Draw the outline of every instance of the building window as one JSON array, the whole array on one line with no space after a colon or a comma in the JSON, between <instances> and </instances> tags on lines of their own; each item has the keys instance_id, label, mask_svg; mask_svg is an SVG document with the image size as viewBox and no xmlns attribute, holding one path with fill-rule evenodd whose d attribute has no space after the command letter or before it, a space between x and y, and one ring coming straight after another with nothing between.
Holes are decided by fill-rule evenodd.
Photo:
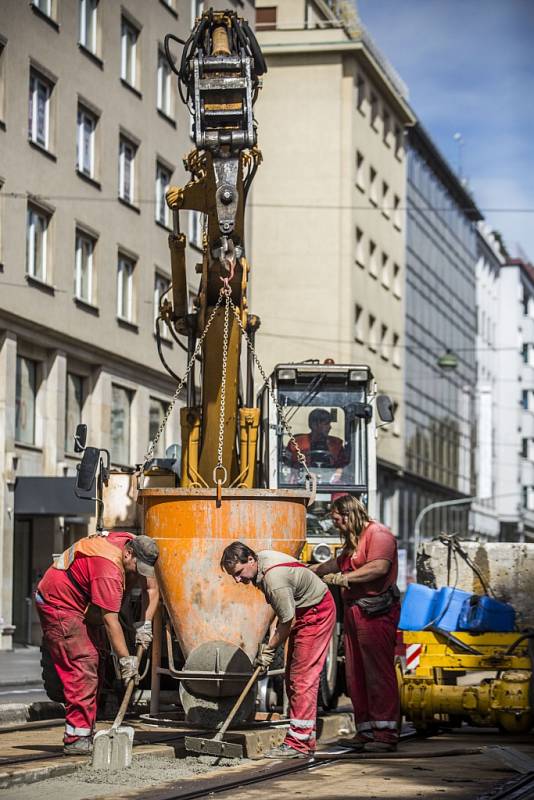
<instances>
[{"instance_id":1,"label":"building window","mask_svg":"<svg viewBox=\"0 0 534 800\"><path fill-rule=\"evenodd\" d=\"M26 270L28 275L43 282L47 282L47 238L50 215L44 211L33 206L28 206L27 217L27 241Z\"/></svg>"},{"instance_id":2,"label":"building window","mask_svg":"<svg viewBox=\"0 0 534 800\"><path fill-rule=\"evenodd\" d=\"M381 257L381 282L384 287L389 288L390 284L389 265L389 258L386 253L382 252Z\"/></svg>"},{"instance_id":3,"label":"building window","mask_svg":"<svg viewBox=\"0 0 534 800\"><path fill-rule=\"evenodd\" d=\"M256 29L261 32L262 31L276 30L277 24L277 6L266 6L268 7L256 8Z\"/></svg>"},{"instance_id":4,"label":"building window","mask_svg":"<svg viewBox=\"0 0 534 800\"><path fill-rule=\"evenodd\" d=\"M201 212L197 211L190 211L189 218L189 238L190 244L199 249L203 249L203 216Z\"/></svg>"},{"instance_id":5,"label":"building window","mask_svg":"<svg viewBox=\"0 0 534 800\"><path fill-rule=\"evenodd\" d=\"M32 4L35 8L39 9L42 13L49 17L52 17L52 0L32 0Z\"/></svg>"},{"instance_id":6,"label":"building window","mask_svg":"<svg viewBox=\"0 0 534 800\"><path fill-rule=\"evenodd\" d=\"M401 230L401 219L400 200L399 196L395 195L394 194L393 213L393 223L395 227L399 230Z\"/></svg>"},{"instance_id":7,"label":"building window","mask_svg":"<svg viewBox=\"0 0 534 800\"><path fill-rule=\"evenodd\" d=\"M52 90L52 85L48 80L32 69L30 73L29 104L29 113L28 134L31 141L47 149L49 148L50 136L50 102Z\"/></svg>"},{"instance_id":8,"label":"building window","mask_svg":"<svg viewBox=\"0 0 534 800\"><path fill-rule=\"evenodd\" d=\"M121 136L119 150L119 197L126 202L132 204L135 196L135 160L137 149L136 145L125 137Z\"/></svg>"},{"instance_id":9,"label":"building window","mask_svg":"<svg viewBox=\"0 0 534 800\"><path fill-rule=\"evenodd\" d=\"M399 343L400 339L399 334L393 333L392 340L392 361L393 365L397 368L401 367L400 347Z\"/></svg>"},{"instance_id":10,"label":"building window","mask_svg":"<svg viewBox=\"0 0 534 800\"><path fill-rule=\"evenodd\" d=\"M139 32L130 22L123 17L121 21L121 79L133 87L137 86L137 47Z\"/></svg>"},{"instance_id":11,"label":"building window","mask_svg":"<svg viewBox=\"0 0 534 800\"><path fill-rule=\"evenodd\" d=\"M530 400L529 396L530 394L529 390L522 390L521 401L522 408L526 410L529 410L530 404Z\"/></svg>"},{"instance_id":12,"label":"building window","mask_svg":"<svg viewBox=\"0 0 534 800\"><path fill-rule=\"evenodd\" d=\"M396 297L400 298L402 294L401 279L401 270L399 264L393 264L393 292Z\"/></svg>"},{"instance_id":13,"label":"building window","mask_svg":"<svg viewBox=\"0 0 534 800\"><path fill-rule=\"evenodd\" d=\"M111 430L111 451L112 461L117 464L128 465L130 460L131 418L131 406L133 393L128 389L112 384Z\"/></svg>"},{"instance_id":14,"label":"building window","mask_svg":"<svg viewBox=\"0 0 534 800\"><path fill-rule=\"evenodd\" d=\"M380 355L383 360L389 360L390 354L390 350L388 340L388 327L382 323L380 331Z\"/></svg>"},{"instance_id":15,"label":"building window","mask_svg":"<svg viewBox=\"0 0 534 800\"><path fill-rule=\"evenodd\" d=\"M157 434L167 412L169 404L156 398L150 397L149 412L149 441L151 442ZM163 431L154 451L154 457L164 457L165 453L165 445L164 432Z\"/></svg>"},{"instance_id":16,"label":"building window","mask_svg":"<svg viewBox=\"0 0 534 800\"><path fill-rule=\"evenodd\" d=\"M96 116L79 104L77 118L77 170L94 179L95 171L95 133L97 121Z\"/></svg>"},{"instance_id":17,"label":"building window","mask_svg":"<svg viewBox=\"0 0 534 800\"><path fill-rule=\"evenodd\" d=\"M375 93L371 91L370 98L370 121L371 125L375 130L377 129L378 109L378 99Z\"/></svg>"},{"instance_id":18,"label":"building window","mask_svg":"<svg viewBox=\"0 0 534 800\"><path fill-rule=\"evenodd\" d=\"M171 69L164 52L159 48L158 53L157 82L157 109L168 117L172 117L172 82Z\"/></svg>"},{"instance_id":19,"label":"building window","mask_svg":"<svg viewBox=\"0 0 534 800\"><path fill-rule=\"evenodd\" d=\"M373 314L369 314L368 319L368 330L367 343L370 350L376 351L377 347L376 336L376 318Z\"/></svg>"},{"instance_id":20,"label":"building window","mask_svg":"<svg viewBox=\"0 0 534 800\"><path fill-rule=\"evenodd\" d=\"M364 246L363 241L363 231L358 227L356 227L355 237L356 241L355 259L358 264L363 267L365 266Z\"/></svg>"},{"instance_id":21,"label":"building window","mask_svg":"<svg viewBox=\"0 0 534 800\"><path fill-rule=\"evenodd\" d=\"M388 147L390 146L389 141L389 137L391 129L391 116L389 112L384 108L383 113L383 138L384 144Z\"/></svg>"},{"instance_id":22,"label":"building window","mask_svg":"<svg viewBox=\"0 0 534 800\"><path fill-rule=\"evenodd\" d=\"M170 210L166 202L166 192L170 184L171 178L171 172L157 161L156 168L156 211L155 220L166 227L170 227Z\"/></svg>"},{"instance_id":23,"label":"building window","mask_svg":"<svg viewBox=\"0 0 534 800\"><path fill-rule=\"evenodd\" d=\"M160 313L160 304L163 297L170 290L170 279L157 272L156 271L154 283L154 324L155 326L156 320ZM160 330L162 338L170 339L170 334L167 325L165 324L160 326Z\"/></svg>"},{"instance_id":24,"label":"building window","mask_svg":"<svg viewBox=\"0 0 534 800\"><path fill-rule=\"evenodd\" d=\"M388 182L382 181L382 212L386 218L390 218L389 197L389 187Z\"/></svg>"},{"instance_id":25,"label":"building window","mask_svg":"<svg viewBox=\"0 0 534 800\"><path fill-rule=\"evenodd\" d=\"M357 150L356 157L356 184L363 192L365 189L364 164L364 158L362 154Z\"/></svg>"},{"instance_id":26,"label":"building window","mask_svg":"<svg viewBox=\"0 0 534 800\"><path fill-rule=\"evenodd\" d=\"M394 144L395 142L394 148L395 156L400 159L402 155L403 141L403 135L401 127L398 125L394 125Z\"/></svg>"},{"instance_id":27,"label":"building window","mask_svg":"<svg viewBox=\"0 0 534 800\"><path fill-rule=\"evenodd\" d=\"M91 237L77 230L76 235L75 266L75 298L91 304L93 301L93 260L95 240Z\"/></svg>"},{"instance_id":28,"label":"building window","mask_svg":"<svg viewBox=\"0 0 534 800\"><path fill-rule=\"evenodd\" d=\"M85 381L84 377L73 373L67 372L66 385L65 424L65 439L64 446L65 452L70 453L74 451L74 438L77 425L82 422L82 414L85 397L84 395Z\"/></svg>"},{"instance_id":29,"label":"building window","mask_svg":"<svg viewBox=\"0 0 534 800\"><path fill-rule=\"evenodd\" d=\"M378 204L377 181L377 174L376 170L372 167L370 167L369 174L369 196L370 200L375 206Z\"/></svg>"},{"instance_id":30,"label":"building window","mask_svg":"<svg viewBox=\"0 0 534 800\"><path fill-rule=\"evenodd\" d=\"M373 277L377 277L377 250L375 242L369 239L369 272Z\"/></svg>"},{"instance_id":31,"label":"building window","mask_svg":"<svg viewBox=\"0 0 534 800\"><path fill-rule=\"evenodd\" d=\"M356 106L359 111L363 113L363 106L365 99L366 92L365 87L365 81L361 75L358 74L356 84Z\"/></svg>"},{"instance_id":32,"label":"building window","mask_svg":"<svg viewBox=\"0 0 534 800\"><path fill-rule=\"evenodd\" d=\"M134 274L135 262L126 256L120 255L118 260L117 283L117 317L128 322L133 322L134 317L133 313L134 305Z\"/></svg>"},{"instance_id":33,"label":"building window","mask_svg":"<svg viewBox=\"0 0 534 800\"><path fill-rule=\"evenodd\" d=\"M79 0L79 43L88 50L96 55L97 47L97 14L98 0Z\"/></svg>"},{"instance_id":34,"label":"building window","mask_svg":"<svg viewBox=\"0 0 534 800\"><path fill-rule=\"evenodd\" d=\"M364 340L363 321L363 310L361 306L355 303L354 310L354 339L362 344Z\"/></svg>"},{"instance_id":35,"label":"building window","mask_svg":"<svg viewBox=\"0 0 534 800\"><path fill-rule=\"evenodd\" d=\"M16 396L15 419L15 438L17 442L31 445L35 445L35 429L37 386L37 362L17 355L16 370Z\"/></svg>"}]
</instances>

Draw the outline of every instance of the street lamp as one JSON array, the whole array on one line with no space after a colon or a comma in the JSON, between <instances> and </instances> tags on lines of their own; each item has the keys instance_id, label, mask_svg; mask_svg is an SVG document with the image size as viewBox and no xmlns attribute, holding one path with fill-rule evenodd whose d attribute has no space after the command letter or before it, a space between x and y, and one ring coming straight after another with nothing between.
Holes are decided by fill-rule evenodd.
<instances>
[{"instance_id":1,"label":"street lamp","mask_svg":"<svg viewBox=\"0 0 534 800\"><path fill-rule=\"evenodd\" d=\"M429 512L434 509L457 505L468 504L477 499L476 495L466 498L432 503L424 507L419 513L416 518L414 526L414 552L413 556L414 560L414 565L416 565L417 553L420 541L420 533L421 523L424 517Z\"/></svg>"},{"instance_id":2,"label":"street lamp","mask_svg":"<svg viewBox=\"0 0 534 800\"><path fill-rule=\"evenodd\" d=\"M454 352L447 348L446 352L439 357L437 361L437 366L446 371L456 369L458 366L458 358Z\"/></svg>"}]
</instances>

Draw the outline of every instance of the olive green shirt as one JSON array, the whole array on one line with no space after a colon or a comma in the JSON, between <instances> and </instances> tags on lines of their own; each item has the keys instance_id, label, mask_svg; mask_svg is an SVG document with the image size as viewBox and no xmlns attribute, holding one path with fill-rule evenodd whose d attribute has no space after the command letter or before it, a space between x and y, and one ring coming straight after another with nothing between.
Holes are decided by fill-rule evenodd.
<instances>
[{"instance_id":1,"label":"olive green shirt","mask_svg":"<svg viewBox=\"0 0 534 800\"><path fill-rule=\"evenodd\" d=\"M281 624L294 618L297 608L305 608L316 605L323 599L328 589L321 579L309 569L301 567L280 567L269 569L275 565L291 562L299 563L297 559L279 551L265 550L257 553L258 569L255 584L264 594L268 603L272 606Z\"/></svg>"}]
</instances>

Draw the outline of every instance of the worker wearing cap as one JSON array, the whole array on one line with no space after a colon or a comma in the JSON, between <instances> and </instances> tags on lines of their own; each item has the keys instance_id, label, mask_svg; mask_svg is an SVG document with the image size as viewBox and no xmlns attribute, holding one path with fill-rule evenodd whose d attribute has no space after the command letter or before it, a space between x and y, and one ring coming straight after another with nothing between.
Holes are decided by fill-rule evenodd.
<instances>
[{"instance_id":1,"label":"worker wearing cap","mask_svg":"<svg viewBox=\"0 0 534 800\"><path fill-rule=\"evenodd\" d=\"M288 640L285 682L289 704L290 726L282 744L266 753L267 757L279 759L313 757L316 743L317 696L320 677L336 620L336 607L332 596L322 581L300 561L282 552L267 550L256 552L241 542L236 541L226 547L221 560L221 566L237 583L252 584L262 591L277 616L277 625L267 644L262 646L253 666L266 672L272 664L277 649Z\"/></svg>"},{"instance_id":2,"label":"worker wearing cap","mask_svg":"<svg viewBox=\"0 0 534 800\"><path fill-rule=\"evenodd\" d=\"M136 656L130 655L118 616L128 576L138 574L152 580L154 576L154 566L159 555L156 543L148 537L122 533L116 537L92 536L79 540L57 558L38 584L35 599L43 632L43 638L63 686L66 706L66 719L63 750L67 754L85 754L91 752L96 715L99 684L99 652L102 648L98 627L90 624L87 618L93 606L101 612L104 628L118 660L121 677L124 683L138 677L138 665ZM147 629L143 627L137 637L138 642L147 647L151 637ZM149 622L157 604L152 596L149 601L144 622Z\"/></svg>"},{"instance_id":3,"label":"worker wearing cap","mask_svg":"<svg viewBox=\"0 0 534 800\"><path fill-rule=\"evenodd\" d=\"M298 447L305 457L307 466L327 466L336 469L346 467L350 460L342 440L338 437L329 435L332 424L332 417L330 412L323 408L316 408L310 412L308 417L309 433L296 434L294 438ZM291 455L291 462L293 466L298 466L298 454L294 443L290 441L288 445L288 450ZM314 464L314 453L326 454L329 460L328 464Z\"/></svg>"}]
</instances>

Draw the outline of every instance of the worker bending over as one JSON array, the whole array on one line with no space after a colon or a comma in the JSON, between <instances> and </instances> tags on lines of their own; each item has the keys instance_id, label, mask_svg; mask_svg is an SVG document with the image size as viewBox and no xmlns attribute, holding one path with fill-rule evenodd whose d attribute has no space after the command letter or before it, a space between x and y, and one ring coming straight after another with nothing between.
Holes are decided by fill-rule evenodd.
<instances>
[{"instance_id":1,"label":"worker bending over","mask_svg":"<svg viewBox=\"0 0 534 800\"><path fill-rule=\"evenodd\" d=\"M336 609L333 597L323 582L300 561L282 552L267 550L257 552L237 541L225 547L220 566L239 583L252 584L262 591L278 618L277 625L267 644L262 645L254 664L255 668L260 666L265 673L272 663L277 649L289 639L287 655L285 682L289 704L290 726L282 745L265 753L270 758L301 758L313 756L316 744L316 721L318 685L336 619Z\"/></svg>"},{"instance_id":2,"label":"worker bending over","mask_svg":"<svg viewBox=\"0 0 534 800\"><path fill-rule=\"evenodd\" d=\"M63 686L66 706L66 719L63 750L67 754L85 754L91 752L96 715L99 686L99 650L103 650L100 615L112 648L118 659L120 674L124 683L138 676L138 662L135 656L130 655L119 619L119 615L127 580L140 575L146 592L145 617L136 634L136 643L148 647L152 637L152 619L160 597L153 569L159 555L156 543L150 537L118 532L103 536L96 535L80 539L55 560L38 584L35 599L43 632L43 638Z\"/></svg>"}]
</instances>

